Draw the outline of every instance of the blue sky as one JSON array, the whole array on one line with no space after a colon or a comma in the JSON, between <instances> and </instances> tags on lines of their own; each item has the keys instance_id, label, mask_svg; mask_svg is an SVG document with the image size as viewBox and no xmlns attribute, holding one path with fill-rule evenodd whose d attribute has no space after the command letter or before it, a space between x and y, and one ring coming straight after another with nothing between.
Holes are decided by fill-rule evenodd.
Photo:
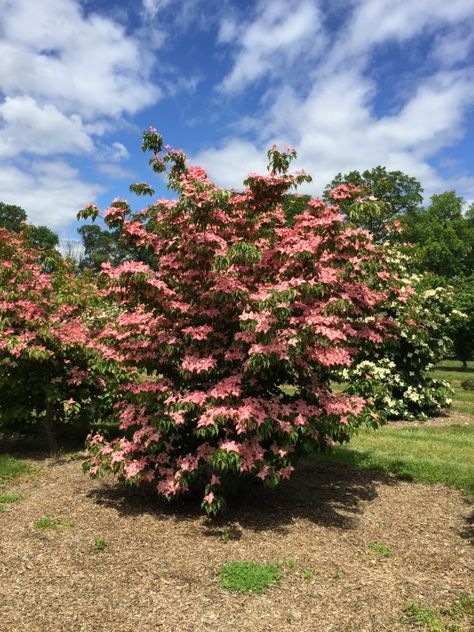
<instances>
[{"instance_id":1,"label":"blue sky","mask_svg":"<svg viewBox=\"0 0 474 632\"><path fill-rule=\"evenodd\" d=\"M128 183L145 180L156 185L140 147L141 131L151 125L157 128L173 146L185 149L193 162L203 165L220 186L237 187L248 172L265 169L265 152L273 143L294 145L299 151L298 168L306 168L315 178L305 191L318 194L337 172L383 165L419 178L427 195L453 188L468 201L474 201L474 0L260 0L0 0L0 201L22 205L32 222L49 225L63 237L75 237L75 212L91 200L105 208L114 196L128 196ZM166 194L161 184L158 195Z\"/></svg>"}]
</instances>

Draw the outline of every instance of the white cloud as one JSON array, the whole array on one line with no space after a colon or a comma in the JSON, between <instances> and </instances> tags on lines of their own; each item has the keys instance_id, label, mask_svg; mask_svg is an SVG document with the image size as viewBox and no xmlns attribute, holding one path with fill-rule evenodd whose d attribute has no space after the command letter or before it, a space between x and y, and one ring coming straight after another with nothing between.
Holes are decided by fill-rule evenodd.
<instances>
[{"instance_id":1,"label":"white cloud","mask_svg":"<svg viewBox=\"0 0 474 632\"><path fill-rule=\"evenodd\" d=\"M119 180L125 178L131 180L134 176L134 172L131 170L120 166L116 164L106 163L98 163L96 167L99 172L106 177L113 180Z\"/></svg>"},{"instance_id":2,"label":"white cloud","mask_svg":"<svg viewBox=\"0 0 474 632\"><path fill-rule=\"evenodd\" d=\"M42 223L60 231L74 221L77 210L96 197L104 188L100 185L84 181L79 171L68 165L64 158L68 155L83 155L90 159L115 163L130 157L124 144L109 139L115 130L124 126L124 118L154 104L161 98L162 92L152 79L156 59L151 44L138 32L129 32L110 12L107 16L92 12L86 13L79 0L0 0L0 161L0 201L23 205L33 223ZM30 155L48 158L45 162L29 163ZM114 178L118 175L119 166L115 165ZM108 177L112 176L112 164L108 171ZM103 165L98 171L106 171Z\"/></svg>"},{"instance_id":3,"label":"white cloud","mask_svg":"<svg viewBox=\"0 0 474 632\"><path fill-rule=\"evenodd\" d=\"M437 36L433 53L433 58L441 65L447 67L451 67L469 58L470 55L474 48L474 24L472 20L467 24L450 31L446 34L441 34Z\"/></svg>"},{"instance_id":4,"label":"white cloud","mask_svg":"<svg viewBox=\"0 0 474 632\"><path fill-rule=\"evenodd\" d=\"M86 119L101 116L117 117L125 113L133 113L156 102L160 95L160 89L150 81L152 60L140 41L127 34L121 25L98 14L84 15L77 0L43 0L37 3L26 0L0 0L0 30L2 34L0 44L0 91L10 95L28 94L41 102L52 104L65 114L79 114Z\"/></svg>"},{"instance_id":5,"label":"white cloud","mask_svg":"<svg viewBox=\"0 0 474 632\"><path fill-rule=\"evenodd\" d=\"M156 17L160 10L168 6L171 2L171 0L144 0L142 1L144 12L147 17L152 19Z\"/></svg>"},{"instance_id":6,"label":"white cloud","mask_svg":"<svg viewBox=\"0 0 474 632\"><path fill-rule=\"evenodd\" d=\"M245 164L252 170L271 144L294 144L299 152L298 166L306 168L316 180L305 189L318 194L337 172L369 168L382 164L393 170L401 170L420 179L428 194L455 184L466 192L472 191L472 178L468 175L462 178L443 177L429 162L438 152L463 138L466 114L474 102L474 67L469 57L469 46L455 46L456 35L468 17L474 17L474 3L470 0L454 0L450 4L434 3L428 0L400 4L399 0L363 0L356 3L339 30L331 33L332 39L321 60L302 51L298 60L306 65L291 73L277 72L289 55L293 54L295 42L290 36L282 43L277 55L262 53L257 44L252 48L246 39L249 33L259 33L271 49L272 37L265 38L263 25L271 22L261 17L275 5L269 1L260 5L236 46L236 63L221 85L227 91L242 91L263 72L272 74L273 80L254 115L234 123L233 129L239 129L239 135L214 148L208 148L195 157L221 185L240 187ZM397 105L386 115L378 114L375 105L384 99L372 70L376 62L377 46L391 42L402 44L405 59L410 55L410 40L425 35L432 39L428 55L439 64L423 77L419 68L412 76L411 81L396 93ZM321 20L316 18L309 23L315 37L317 52L329 39L329 34L321 33ZM221 41L230 42L235 36L232 21L222 21L219 37ZM448 41L452 43L449 63L440 61ZM255 141L249 142L243 138L250 132ZM304 28L301 32L303 42L307 36ZM249 70L251 58L257 63ZM301 74L306 78L301 90ZM462 66L450 70L460 61Z\"/></svg>"},{"instance_id":7,"label":"white cloud","mask_svg":"<svg viewBox=\"0 0 474 632\"><path fill-rule=\"evenodd\" d=\"M122 143L118 142L115 142L111 144L114 151L112 158L113 160L117 161L129 158L130 155L127 149Z\"/></svg>"},{"instance_id":8,"label":"white cloud","mask_svg":"<svg viewBox=\"0 0 474 632\"><path fill-rule=\"evenodd\" d=\"M33 163L29 171L8 165L0 165L0 200L4 202L19 205L27 212L29 221L35 224L45 224L55 230L61 231L66 229L75 219L77 211L96 198L103 190L102 186L82 181L78 172L65 162L61 161L47 161L38 163Z\"/></svg>"},{"instance_id":9,"label":"white cloud","mask_svg":"<svg viewBox=\"0 0 474 632\"><path fill-rule=\"evenodd\" d=\"M277 70L281 72L284 66L291 66L297 61L298 55L304 52L307 57L322 47L324 40L320 26L321 15L314 1L306 0L302 2L283 0L274 0L259 3L255 20L243 27L235 22L226 18L222 21L218 38L220 42L226 43L236 41L238 49L232 70L221 83L220 90L225 93L234 93L244 88L251 83Z\"/></svg>"},{"instance_id":10,"label":"white cloud","mask_svg":"<svg viewBox=\"0 0 474 632\"><path fill-rule=\"evenodd\" d=\"M0 107L0 157L14 156L22 152L27 152L40 155L48 155L52 153L91 153L94 145L90 136L84 127L80 115L73 115L67 116L58 111L54 105L48 105L40 106L35 99L29 96L20 96L16 97L7 97Z\"/></svg>"},{"instance_id":11,"label":"white cloud","mask_svg":"<svg viewBox=\"0 0 474 632\"><path fill-rule=\"evenodd\" d=\"M219 26L218 39L218 43L232 43L238 39L239 29L237 19L234 19L226 15L221 21Z\"/></svg>"},{"instance_id":12,"label":"white cloud","mask_svg":"<svg viewBox=\"0 0 474 632\"><path fill-rule=\"evenodd\" d=\"M405 43L417 36L434 32L439 28L461 23L474 16L474 5L472 0L450 0L450 2L436 2L432 0L418 0L411 2L400 2L400 0L363 0L357 4L353 14L348 19L344 28L338 38L337 45L333 46L332 53L327 62L330 67L337 63L350 59L351 63L365 61L366 57L374 46L390 42Z\"/></svg>"},{"instance_id":13,"label":"white cloud","mask_svg":"<svg viewBox=\"0 0 474 632\"><path fill-rule=\"evenodd\" d=\"M158 28L162 39L165 38L181 37L184 32L191 29L195 32L199 30L206 31L216 21L217 16L228 9L228 2L220 0L142 0L141 5L143 21L145 26L152 24L152 32Z\"/></svg>"},{"instance_id":14,"label":"white cloud","mask_svg":"<svg viewBox=\"0 0 474 632\"><path fill-rule=\"evenodd\" d=\"M254 144L244 140L235 139L231 139L222 144L219 148L204 150L193 156L190 159L193 164L198 164L204 166L219 185L228 188L241 188L243 180L248 173L253 172L257 172L262 173L265 169L267 161L264 152L260 151Z\"/></svg>"},{"instance_id":15,"label":"white cloud","mask_svg":"<svg viewBox=\"0 0 474 632\"><path fill-rule=\"evenodd\" d=\"M423 82L415 93L397 113L377 119L370 110L376 87L373 82L363 77L355 70L347 70L315 84L307 97L299 97L295 91L288 88L280 92L267 116L260 120L258 139L254 144L234 137L220 147L200 152L194 159L210 171L210 175L224 187L240 187L244 176L249 171L261 169L266 150L273 143L281 144L292 143L297 147L299 155L298 166L303 167L314 177L314 182L303 189L318 194L337 172L369 168L381 164L390 169L403 171L420 179L428 193L444 185L441 178L429 163L429 158L438 150L451 144L461 137L464 111L467 104L474 102L474 82L461 72L443 73Z\"/></svg>"}]
</instances>

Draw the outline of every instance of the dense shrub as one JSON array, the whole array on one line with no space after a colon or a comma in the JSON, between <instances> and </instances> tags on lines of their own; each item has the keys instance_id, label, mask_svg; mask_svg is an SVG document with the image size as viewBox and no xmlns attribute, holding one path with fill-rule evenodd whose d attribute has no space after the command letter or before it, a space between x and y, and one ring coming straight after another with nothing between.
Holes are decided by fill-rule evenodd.
<instances>
[{"instance_id":1,"label":"dense shrub","mask_svg":"<svg viewBox=\"0 0 474 632\"><path fill-rule=\"evenodd\" d=\"M87 468L93 476L109 470L129 484L153 483L159 495L168 498L197 487L204 491L203 508L212 514L223 506L226 493L238 480L256 478L271 486L290 476L300 455L349 439L353 430L363 422L375 423L377 417L370 403L358 396L332 392L330 384L336 370L350 365L362 340L380 341L393 324L379 309L389 301L406 300L385 264L384 250L373 243L369 233L348 226L336 203L346 195L342 189L333 191L334 206L312 198L287 227L281 203L288 191L310 178L302 172L291 175L287 172L295 150L269 150L270 175L248 175L243 192L221 190L212 183L202 168L188 165L182 152L164 148L161 137L152 128L144 135L143 148L152 152L151 165L158 174L169 167L169 186L179 195L176 200L159 200L135 214L125 200L115 200L103 216L110 227L120 227L120 234L129 244L149 252L148 263L127 261L116 267L106 264L101 268L104 291L118 302L123 312L102 331L100 343L109 345L115 359L138 370L140 379L125 389L117 410L124 436L108 442L101 432L89 438ZM99 209L90 205L80 215L96 217ZM150 193L148 185L133 185L134 192Z\"/></svg>"},{"instance_id":2,"label":"dense shrub","mask_svg":"<svg viewBox=\"0 0 474 632\"><path fill-rule=\"evenodd\" d=\"M386 309L396 323L398 331L397 336L387 336L381 345L364 345L360 348L357 360L351 367L341 372L342 380L348 383L348 392L368 397L372 397L378 410L390 419L422 420L450 406L453 392L448 382L434 378L429 371L450 352L451 342L449 335L452 323L463 316L454 309L454 298L452 289L441 287L428 287L424 277L404 274L401 282L412 288L406 302L392 302L386 305ZM403 273L405 257L395 252L391 263Z\"/></svg>"},{"instance_id":3,"label":"dense shrub","mask_svg":"<svg viewBox=\"0 0 474 632\"><path fill-rule=\"evenodd\" d=\"M110 319L110 305L106 308L93 283L75 273L71 263L64 261L58 253L53 251L46 252L33 247L27 237L20 233L14 234L0 227L0 431L23 434L44 434L52 451L56 449L55 427L59 423L88 423L113 396L113 390L103 391L105 384L112 385L111 376L122 371L101 354L99 346L90 342L95 339L95 332L103 326L102 321Z\"/></svg>"}]
</instances>

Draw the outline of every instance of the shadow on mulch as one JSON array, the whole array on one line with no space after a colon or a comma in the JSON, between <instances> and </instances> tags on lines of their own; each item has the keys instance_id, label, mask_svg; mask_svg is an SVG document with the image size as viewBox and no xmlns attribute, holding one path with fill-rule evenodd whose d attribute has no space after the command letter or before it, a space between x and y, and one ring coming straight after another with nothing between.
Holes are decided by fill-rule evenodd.
<instances>
[{"instance_id":1,"label":"shadow on mulch","mask_svg":"<svg viewBox=\"0 0 474 632\"><path fill-rule=\"evenodd\" d=\"M472 511L470 515L466 518L466 522L464 527L460 533L461 537L465 539L470 542L470 544L474 546L474 511Z\"/></svg>"},{"instance_id":2,"label":"shadow on mulch","mask_svg":"<svg viewBox=\"0 0 474 632\"><path fill-rule=\"evenodd\" d=\"M41 438L31 437L27 437L19 435L15 436L0 435L0 454L8 454L16 458L26 458L41 461L47 460L53 457L60 460L63 453L83 450L85 441L83 437L61 437L58 439L59 447L59 452L53 455L51 454L45 441Z\"/></svg>"},{"instance_id":3,"label":"shadow on mulch","mask_svg":"<svg viewBox=\"0 0 474 632\"><path fill-rule=\"evenodd\" d=\"M359 516L362 512L361 503L373 500L378 496L378 485L396 484L396 479L380 472L368 471L356 471L331 465L306 462L300 465L290 481L286 481L275 489L256 487L229 502L229 508L220 517L203 520L204 535L240 539L242 527L254 531L270 531L286 534L295 520L304 519L323 526L344 529L356 528ZM136 517L145 514L151 514L159 520L171 517L179 521L202 520L202 511L199 505L200 499L189 497L167 504L157 498L153 492L125 488L117 483L92 490L87 495L98 504L111 508L123 515Z\"/></svg>"}]
</instances>

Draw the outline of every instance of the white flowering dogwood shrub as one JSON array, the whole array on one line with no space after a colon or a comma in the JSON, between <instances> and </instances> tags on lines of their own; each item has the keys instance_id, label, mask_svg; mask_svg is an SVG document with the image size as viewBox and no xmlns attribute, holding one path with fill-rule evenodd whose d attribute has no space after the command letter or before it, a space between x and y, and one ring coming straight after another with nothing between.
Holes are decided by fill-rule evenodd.
<instances>
[{"instance_id":1,"label":"white flowering dogwood shrub","mask_svg":"<svg viewBox=\"0 0 474 632\"><path fill-rule=\"evenodd\" d=\"M430 372L449 352L451 345L449 333L453 319L462 318L462 314L453 309L453 291L449 288L443 287L427 288L425 278L415 275L405 275L401 280L409 289L409 298L405 303L398 301L387 305L386 309L396 323L398 331L396 336L387 336L381 345L364 345L359 354L358 361L352 366L341 371L341 379L348 383L348 392L373 399L377 408L389 419L424 420L450 406L453 392L448 382L434 378ZM403 270L406 259L402 254L394 255L392 262Z\"/></svg>"}]
</instances>

